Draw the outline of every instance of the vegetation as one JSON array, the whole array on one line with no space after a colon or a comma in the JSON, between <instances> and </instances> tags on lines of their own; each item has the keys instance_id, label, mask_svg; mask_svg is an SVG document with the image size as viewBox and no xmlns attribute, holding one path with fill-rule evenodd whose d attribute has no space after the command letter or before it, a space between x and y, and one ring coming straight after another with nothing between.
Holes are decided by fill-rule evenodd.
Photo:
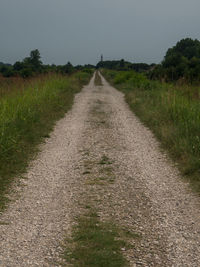
<instances>
[{"instance_id":1,"label":"vegetation","mask_svg":"<svg viewBox=\"0 0 200 267\"><path fill-rule=\"evenodd\" d=\"M22 62L17 61L13 66L11 65L3 65L0 69L0 71L4 77L20 76L26 78L24 77L29 77L33 75L34 74L36 74L44 72L44 66L42 65L40 53L38 49L37 49L30 52L30 56L25 58Z\"/></svg>"},{"instance_id":2,"label":"vegetation","mask_svg":"<svg viewBox=\"0 0 200 267\"><path fill-rule=\"evenodd\" d=\"M170 153L180 164L181 171L191 179L195 187L200 191L200 180L199 176L200 168L200 107L199 103L200 95L200 89L198 85L200 81L200 41L187 38L180 41L173 47L168 50L161 64L157 65L153 64L149 65L144 63L131 63L124 60L102 61L97 64L96 69L104 68L104 74L114 85L125 93L127 102L136 113L156 134ZM35 144L39 143L43 137L47 136L55 120L63 115L71 105L74 95L93 73L94 65L74 66L69 62L61 66L43 64L39 50L35 49L22 62L18 61L13 65L0 63L0 156L0 195L2 206L5 199L3 194L16 173L24 169L35 148ZM100 76L96 72L95 83L101 85ZM176 82L176 85L163 82Z\"/></svg>"},{"instance_id":3,"label":"vegetation","mask_svg":"<svg viewBox=\"0 0 200 267\"><path fill-rule=\"evenodd\" d=\"M84 72L78 72L70 76L64 76L59 74L43 75L36 78L25 80L19 78L14 80L6 79L0 80L0 137L0 208L4 208L6 201L6 194L12 181L17 174L24 172L30 159L37 150L36 145L42 142L46 136L47 138L56 120L62 117L66 111L70 108L73 102L74 94L80 91L82 85L87 83L92 73ZM32 64L40 64L40 62L32 62Z\"/></svg>"},{"instance_id":4,"label":"vegetation","mask_svg":"<svg viewBox=\"0 0 200 267\"><path fill-rule=\"evenodd\" d=\"M77 71L84 70L84 72L87 68L88 72L92 72L90 71L96 67L92 65L87 64L89 65L81 66L81 65L74 67L69 61L68 63L64 65L60 65L56 66L55 64L49 65L44 65L41 60L41 56L39 51L40 50L36 49L30 52L30 56L25 58L22 62L18 61L12 66L11 64L5 64L1 62L0 63L0 73L1 73L3 77L21 77L26 78L46 73L55 72L63 74L71 74Z\"/></svg>"},{"instance_id":5,"label":"vegetation","mask_svg":"<svg viewBox=\"0 0 200 267\"><path fill-rule=\"evenodd\" d=\"M195 190L200 191L200 107L199 103L200 97L200 90L199 86L179 85L168 84L157 81L149 81L143 74L139 74L133 71L124 72L107 70L103 70L103 73L107 79L119 89L125 93L126 100L132 109L145 124L153 130L153 131L161 141L164 147L167 148L170 154L179 164L180 169L185 176L190 179L191 183Z\"/></svg>"},{"instance_id":6,"label":"vegetation","mask_svg":"<svg viewBox=\"0 0 200 267\"><path fill-rule=\"evenodd\" d=\"M168 49L164 58L161 64L157 64L136 63L132 63L128 62L123 59L119 60L105 61L101 61L96 65L97 69L101 68L113 70L124 71L128 71L133 70L140 73L145 73L147 77L151 80L159 80L169 82L175 81L179 81L183 83L196 83L200 82L200 41L196 40L192 40L191 38L181 39L174 47Z\"/></svg>"},{"instance_id":7,"label":"vegetation","mask_svg":"<svg viewBox=\"0 0 200 267\"><path fill-rule=\"evenodd\" d=\"M102 61L97 64L97 69L102 68L110 69L115 70L135 70L137 72L144 72L152 69L152 66L153 68L155 64L147 65L149 64L143 63L132 63L128 62L123 59L119 60L107 61Z\"/></svg>"},{"instance_id":8,"label":"vegetation","mask_svg":"<svg viewBox=\"0 0 200 267\"><path fill-rule=\"evenodd\" d=\"M94 82L96 86L102 86L102 81L98 71L96 71L95 76L95 81Z\"/></svg>"},{"instance_id":9,"label":"vegetation","mask_svg":"<svg viewBox=\"0 0 200 267\"><path fill-rule=\"evenodd\" d=\"M168 50L161 64L159 65L150 73L149 77L156 79L164 79L167 81L176 81L182 79L188 82L192 83L200 80L200 41L187 38L181 40L173 47Z\"/></svg>"},{"instance_id":10,"label":"vegetation","mask_svg":"<svg viewBox=\"0 0 200 267\"><path fill-rule=\"evenodd\" d=\"M71 242L72 246L66 250L64 257L67 261L71 263L76 267L103 267L107 266L112 267L118 267L127 266L127 263L122 254L121 249L122 247L126 247L126 242L121 240L119 235L119 231L116 226L112 223L101 222L97 213L95 210L90 209L86 215L79 218L77 226L74 229L72 236L72 240L67 240Z\"/></svg>"}]
</instances>

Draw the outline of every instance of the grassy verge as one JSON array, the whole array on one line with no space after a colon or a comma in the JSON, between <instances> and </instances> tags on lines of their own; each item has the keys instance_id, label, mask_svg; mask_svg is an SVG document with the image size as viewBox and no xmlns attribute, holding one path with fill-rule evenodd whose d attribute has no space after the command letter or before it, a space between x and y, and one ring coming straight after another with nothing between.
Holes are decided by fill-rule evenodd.
<instances>
[{"instance_id":1,"label":"grassy verge","mask_svg":"<svg viewBox=\"0 0 200 267\"><path fill-rule=\"evenodd\" d=\"M6 194L9 190L9 186L16 176L24 172L30 160L37 150L37 145L43 141L49 134L57 120L62 117L71 108L75 93L79 92L83 84L86 84L91 76L89 73L79 72L69 77L53 74L35 78L25 82L20 81L19 84L6 81L7 83L7 95L4 88L5 84L3 83L0 84L0 92L2 92L0 100L0 210L5 207L7 201Z\"/></svg>"},{"instance_id":2,"label":"grassy verge","mask_svg":"<svg viewBox=\"0 0 200 267\"><path fill-rule=\"evenodd\" d=\"M95 81L94 82L96 86L102 86L102 81L98 71L96 71L95 76Z\"/></svg>"},{"instance_id":3,"label":"grassy verge","mask_svg":"<svg viewBox=\"0 0 200 267\"><path fill-rule=\"evenodd\" d=\"M167 84L154 81L149 81L144 75L129 71L130 72L121 72L105 70L102 72L108 80L117 88L125 93L125 97L130 107L142 121L154 132L161 142L163 146L167 149L172 157L178 164L181 171L185 177L189 179L193 188L198 192L200 192L200 102L200 89L198 86L178 85Z\"/></svg>"},{"instance_id":4,"label":"grassy verge","mask_svg":"<svg viewBox=\"0 0 200 267\"><path fill-rule=\"evenodd\" d=\"M96 211L91 208L88 213L84 216L80 217L77 222L77 226L73 229L72 237L70 249L67 249L64 256L66 260L74 266L81 267L103 267L107 266L112 267L118 267L127 266L127 263L125 259L122 254L121 248L126 247L126 242L121 239L119 235L119 231L115 225L111 223L102 222L100 221Z\"/></svg>"}]
</instances>

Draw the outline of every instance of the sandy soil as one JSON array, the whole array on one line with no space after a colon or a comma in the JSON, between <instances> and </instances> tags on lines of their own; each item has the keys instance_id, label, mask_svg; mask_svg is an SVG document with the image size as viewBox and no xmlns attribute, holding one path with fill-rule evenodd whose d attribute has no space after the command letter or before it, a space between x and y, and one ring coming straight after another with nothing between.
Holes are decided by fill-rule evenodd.
<instances>
[{"instance_id":1,"label":"sandy soil","mask_svg":"<svg viewBox=\"0 0 200 267\"><path fill-rule=\"evenodd\" d=\"M153 266L196 267L200 266L200 198L190 191L188 184L183 182L176 168L164 153L160 151L159 144L151 132L145 127L140 122L129 109L122 94L113 88L102 78L104 86L94 86L94 76L89 85L84 88L76 97L72 110L61 120L57 124L51 135L41 147L41 151L35 160L31 163L25 179L21 180L21 185L16 188L19 196L0 217L0 266L58 266L64 238L70 233L76 217L84 212L84 206L87 200L97 206L99 215L102 220L112 220L121 227L135 233L141 237L130 239L131 246L127 249L123 248L123 252L129 261L131 266Z\"/></svg>"}]
</instances>

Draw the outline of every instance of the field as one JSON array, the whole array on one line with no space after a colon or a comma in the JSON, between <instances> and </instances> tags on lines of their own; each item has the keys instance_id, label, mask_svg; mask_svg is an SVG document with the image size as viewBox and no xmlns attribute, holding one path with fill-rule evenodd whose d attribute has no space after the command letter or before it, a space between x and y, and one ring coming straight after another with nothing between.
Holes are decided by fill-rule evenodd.
<instances>
[{"instance_id":1,"label":"field","mask_svg":"<svg viewBox=\"0 0 200 267\"><path fill-rule=\"evenodd\" d=\"M88 82L91 75L85 72L79 72L70 76L54 74L42 75L38 77L25 80L18 78L5 79L1 78L0 83L0 169L0 208L4 207L7 201L6 194L9 190L9 186L15 177L25 171L29 161L38 150L37 145L49 137L49 134L57 120L62 117L72 106L75 93L79 92L82 86Z\"/></svg>"},{"instance_id":2,"label":"field","mask_svg":"<svg viewBox=\"0 0 200 267\"><path fill-rule=\"evenodd\" d=\"M103 74L113 85L124 93L127 102L135 113L142 121L146 125L152 130L159 139L163 147L167 149L170 155L177 163L181 171L184 175L190 181L192 186L196 191L200 192L200 107L199 103L200 99L200 87L196 85L194 86L184 84L170 84L153 81L148 80L144 75L136 73L132 71L122 72L119 71L103 70Z\"/></svg>"}]
</instances>

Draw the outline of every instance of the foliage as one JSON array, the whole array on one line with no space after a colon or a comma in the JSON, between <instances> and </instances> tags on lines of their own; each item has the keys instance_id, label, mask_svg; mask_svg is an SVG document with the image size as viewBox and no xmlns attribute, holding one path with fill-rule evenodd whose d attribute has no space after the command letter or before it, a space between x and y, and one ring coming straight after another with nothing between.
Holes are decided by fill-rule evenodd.
<instances>
[{"instance_id":1,"label":"foliage","mask_svg":"<svg viewBox=\"0 0 200 267\"><path fill-rule=\"evenodd\" d=\"M0 71L3 76L6 77L11 77L15 74L14 73L12 66L6 65L1 65L0 67Z\"/></svg>"},{"instance_id":2,"label":"foliage","mask_svg":"<svg viewBox=\"0 0 200 267\"><path fill-rule=\"evenodd\" d=\"M84 66L79 65L75 67L69 62L67 64L63 65L58 65L56 66L55 64L49 65L44 65L41 60L41 56L39 51L40 50L36 49L32 51L31 50L29 57L24 58L24 60L15 62L13 65L7 64L0 62L0 73L5 77L15 77L19 76L23 78L28 78L33 76L37 76L39 74L50 73L54 72L55 73L68 74L72 74L77 71L88 71L88 73L92 73L95 68L95 66L88 64Z\"/></svg>"},{"instance_id":3,"label":"foliage","mask_svg":"<svg viewBox=\"0 0 200 267\"><path fill-rule=\"evenodd\" d=\"M200 41L191 39L187 38L181 40L173 47L168 50L161 65L156 66L154 70L148 76L155 79L159 79L163 78L167 81L176 81L180 79L184 79L189 82L200 81Z\"/></svg>"},{"instance_id":4,"label":"foliage","mask_svg":"<svg viewBox=\"0 0 200 267\"><path fill-rule=\"evenodd\" d=\"M175 85L163 83L156 81L149 81L144 75L133 72L121 72L104 70L103 72L107 79L115 85L119 89L125 93L126 100L129 104L131 108L146 125L151 128L160 140L163 146L168 150L170 154L179 164L180 169L185 176L189 178L195 190L200 191L200 107L199 103L200 97L200 88L197 86L181 85Z\"/></svg>"},{"instance_id":5,"label":"foliage","mask_svg":"<svg viewBox=\"0 0 200 267\"><path fill-rule=\"evenodd\" d=\"M74 70L73 66L69 61L66 65L60 66L57 67L57 70L63 74L70 74L74 72Z\"/></svg>"},{"instance_id":6,"label":"foliage","mask_svg":"<svg viewBox=\"0 0 200 267\"><path fill-rule=\"evenodd\" d=\"M135 70L137 72L142 72L150 70L154 65L154 64L149 65L145 63L132 63L128 62L123 59L120 60L104 61L99 62L96 67L98 68L96 69L103 68L114 70Z\"/></svg>"}]
</instances>

